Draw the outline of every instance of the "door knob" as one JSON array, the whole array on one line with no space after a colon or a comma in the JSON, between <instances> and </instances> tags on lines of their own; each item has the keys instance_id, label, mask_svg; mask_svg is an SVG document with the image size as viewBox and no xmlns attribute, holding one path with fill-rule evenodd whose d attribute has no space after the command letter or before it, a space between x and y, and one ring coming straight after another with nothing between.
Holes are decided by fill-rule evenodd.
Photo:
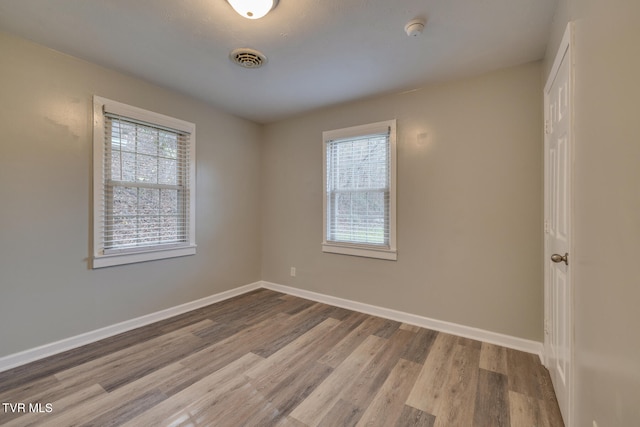
<instances>
[{"instance_id":1,"label":"door knob","mask_svg":"<svg viewBox=\"0 0 640 427\"><path fill-rule=\"evenodd\" d=\"M563 254L565 255L553 254L551 257L551 261L555 262L553 263L557 263L564 262L566 266L567 264L568 266L568 253Z\"/></svg>"}]
</instances>

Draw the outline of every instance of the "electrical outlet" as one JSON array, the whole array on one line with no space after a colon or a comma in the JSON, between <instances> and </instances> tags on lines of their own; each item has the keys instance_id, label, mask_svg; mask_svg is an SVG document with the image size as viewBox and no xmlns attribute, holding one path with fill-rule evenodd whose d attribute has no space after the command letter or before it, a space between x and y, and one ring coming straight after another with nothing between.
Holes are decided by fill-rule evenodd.
<instances>
[{"instance_id":1,"label":"electrical outlet","mask_svg":"<svg viewBox=\"0 0 640 427\"><path fill-rule=\"evenodd\" d=\"M296 269L295 267L291 267L290 272L290 276L292 277L296 277Z\"/></svg>"}]
</instances>

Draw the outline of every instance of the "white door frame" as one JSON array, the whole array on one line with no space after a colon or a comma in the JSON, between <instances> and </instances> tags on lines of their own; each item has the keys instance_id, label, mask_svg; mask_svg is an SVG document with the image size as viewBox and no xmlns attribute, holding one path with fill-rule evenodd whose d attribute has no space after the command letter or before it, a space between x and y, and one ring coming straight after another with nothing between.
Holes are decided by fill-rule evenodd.
<instances>
[{"instance_id":1,"label":"white door frame","mask_svg":"<svg viewBox=\"0 0 640 427\"><path fill-rule=\"evenodd\" d=\"M545 119L544 140L545 159L544 172L545 176L544 237L545 244L544 255L545 314L544 325L544 364L550 371L553 381L554 377L554 358L550 350L553 331L555 326L552 319L554 319L552 302L556 299L551 296L553 291L550 286L550 259L553 252L550 247L548 233L549 228L550 178L549 149L552 121L550 116L549 99L549 93L564 61L569 61L569 108L570 112L568 136L568 158L569 168L571 172L574 158L574 109L573 105L574 89L573 27L573 23L569 21L544 88L544 115ZM574 419L573 412L574 381L573 376L574 355L573 280L572 266L575 262L575 255L572 232L573 227L569 225L568 242L569 264L567 270L566 296L567 300L567 332L566 340L567 344L566 353L568 360L567 369L565 373L566 387L565 394L559 398L566 426L571 427ZM566 202L569 212L569 220L572 225L574 215L572 191L573 185L573 172L567 176L569 192ZM557 394L561 390L554 384Z\"/></svg>"}]
</instances>

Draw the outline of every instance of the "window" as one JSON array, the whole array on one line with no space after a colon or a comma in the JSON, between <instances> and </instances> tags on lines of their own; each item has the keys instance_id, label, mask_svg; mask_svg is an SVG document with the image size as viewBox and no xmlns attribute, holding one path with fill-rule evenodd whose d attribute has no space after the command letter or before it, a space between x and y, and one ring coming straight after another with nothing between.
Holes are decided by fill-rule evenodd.
<instances>
[{"instance_id":1,"label":"window","mask_svg":"<svg viewBox=\"0 0 640 427\"><path fill-rule=\"evenodd\" d=\"M395 219L396 213L395 179L396 171L396 121L393 120L365 125L323 132L323 173L324 177L323 218L323 251L335 253L393 260L397 258L395 237L396 227Z\"/></svg>"},{"instance_id":2,"label":"window","mask_svg":"<svg viewBox=\"0 0 640 427\"><path fill-rule=\"evenodd\" d=\"M104 267L195 254L195 125L190 123L99 97L94 95L94 241L93 268Z\"/></svg>"}]
</instances>

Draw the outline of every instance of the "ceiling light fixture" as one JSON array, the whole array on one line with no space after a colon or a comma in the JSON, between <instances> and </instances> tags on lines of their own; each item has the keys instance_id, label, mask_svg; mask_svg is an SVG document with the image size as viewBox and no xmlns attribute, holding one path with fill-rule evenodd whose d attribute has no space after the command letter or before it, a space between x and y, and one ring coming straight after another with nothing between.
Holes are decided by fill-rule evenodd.
<instances>
[{"instance_id":1,"label":"ceiling light fixture","mask_svg":"<svg viewBox=\"0 0 640 427\"><path fill-rule=\"evenodd\" d=\"M227 0L237 13L246 18L251 19L258 19L264 16L277 6L279 0Z\"/></svg>"}]
</instances>

